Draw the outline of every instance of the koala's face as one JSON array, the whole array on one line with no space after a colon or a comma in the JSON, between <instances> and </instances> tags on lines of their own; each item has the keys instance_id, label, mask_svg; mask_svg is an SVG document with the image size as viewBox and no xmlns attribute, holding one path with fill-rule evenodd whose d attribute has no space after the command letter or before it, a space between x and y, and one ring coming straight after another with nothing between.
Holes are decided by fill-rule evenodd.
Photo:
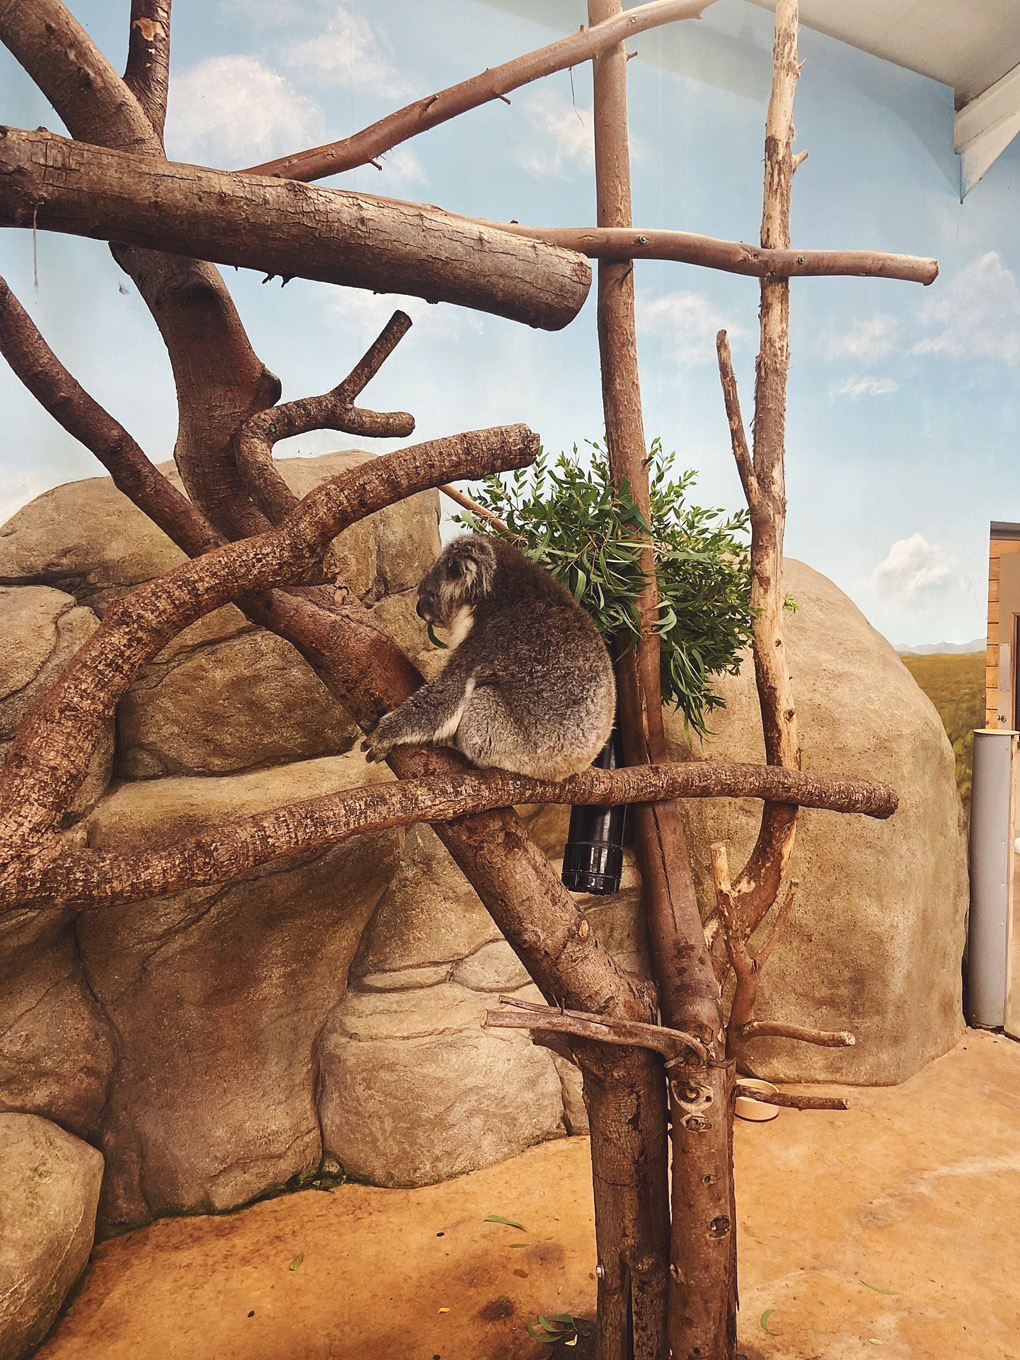
<instances>
[{"instance_id":1,"label":"koala's face","mask_svg":"<svg viewBox=\"0 0 1020 1360\"><path fill-rule=\"evenodd\" d=\"M496 561L493 547L483 536L475 535L454 541L446 548L419 585L416 612L426 622L443 627L449 626L456 612L464 606L471 606L489 589Z\"/></svg>"}]
</instances>

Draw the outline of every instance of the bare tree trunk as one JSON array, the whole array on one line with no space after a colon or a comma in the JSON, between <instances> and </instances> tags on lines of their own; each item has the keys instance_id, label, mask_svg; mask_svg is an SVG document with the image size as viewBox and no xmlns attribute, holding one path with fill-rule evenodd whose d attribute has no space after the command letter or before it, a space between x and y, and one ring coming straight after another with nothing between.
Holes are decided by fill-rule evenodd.
<instances>
[{"instance_id":1,"label":"bare tree trunk","mask_svg":"<svg viewBox=\"0 0 1020 1360\"><path fill-rule=\"evenodd\" d=\"M668 1082L672 1115L672 1222L669 1261L667 1344L675 1356L727 1357L735 1345L736 1245L731 1146L732 1067L726 1063L720 998L704 937L682 824L675 804L662 803L634 808L644 897L663 1024L697 1035L709 1052L709 1063ZM648 475L637 362L632 261L600 261L598 268L598 325L608 452L614 483L628 481L639 507L650 519ZM667 762L668 758L662 719L657 592L653 551L650 542L643 563L648 583L637 602L642 621L642 642L618 664L621 727L628 764ZM621 45L602 54L594 61L596 165L599 228L625 228L632 225L626 107L626 55ZM619 0L589 0L589 23L603 22L621 9ZM666 1341L649 1355L665 1355Z\"/></svg>"}]
</instances>

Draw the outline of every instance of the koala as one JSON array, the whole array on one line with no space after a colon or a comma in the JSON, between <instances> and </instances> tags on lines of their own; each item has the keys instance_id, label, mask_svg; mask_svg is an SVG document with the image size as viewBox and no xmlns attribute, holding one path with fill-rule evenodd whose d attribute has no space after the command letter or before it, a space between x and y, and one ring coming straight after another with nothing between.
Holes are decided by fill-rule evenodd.
<instances>
[{"instance_id":1,"label":"koala","mask_svg":"<svg viewBox=\"0 0 1020 1360\"><path fill-rule=\"evenodd\" d=\"M454 747L478 767L496 767L533 777L558 781L587 768L609 737L615 716L615 681L609 652L589 616L552 576L507 542L482 535L469 535L450 543L418 586L417 614L427 622L449 630L451 651L442 673L382 719L363 745L369 760L383 760L394 746L427 744Z\"/></svg>"}]
</instances>

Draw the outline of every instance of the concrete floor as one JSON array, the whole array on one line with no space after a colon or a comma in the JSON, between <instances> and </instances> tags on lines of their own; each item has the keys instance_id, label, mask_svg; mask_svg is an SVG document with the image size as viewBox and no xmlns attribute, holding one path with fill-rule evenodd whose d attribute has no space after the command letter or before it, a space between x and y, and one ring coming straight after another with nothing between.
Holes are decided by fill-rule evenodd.
<instances>
[{"instance_id":1,"label":"concrete floor","mask_svg":"<svg viewBox=\"0 0 1020 1360\"><path fill-rule=\"evenodd\" d=\"M595 1294L592 1215L586 1140L574 1138L538 1146L510 1162L440 1185L407 1191L344 1185L333 1194L311 1191L262 1203L230 1216L169 1220L101 1245L73 1308L38 1354L42 1360L527 1360L550 1352L529 1338L524 1325L538 1313L592 1313ZM898 1088L846 1089L853 1107L845 1113L783 1111L770 1124L737 1123L736 1145L741 1285L741 1349L752 1360L843 1360L872 1356L905 1360L1019 1360L1020 1331L1020 1044L1000 1035L971 1031L956 1049ZM483 1221L495 1213L528 1229Z\"/></svg>"}]
</instances>

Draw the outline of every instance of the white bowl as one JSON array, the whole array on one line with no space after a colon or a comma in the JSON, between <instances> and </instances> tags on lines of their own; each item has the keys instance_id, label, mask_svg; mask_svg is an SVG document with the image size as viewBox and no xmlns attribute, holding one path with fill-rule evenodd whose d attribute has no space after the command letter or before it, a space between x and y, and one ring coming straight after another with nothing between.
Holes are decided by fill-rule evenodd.
<instances>
[{"instance_id":1,"label":"white bowl","mask_svg":"<svg viewBox=\"0 0 1020 1360\"><path fill-rule=\"evenodd\" d=\"M735 1101L735 1113L738 1118L754 1122L766 1122L775 1118L780 1111L778 1106L761 1102L752 1098L738 1094ZM749 1087L766 1095L778 1093L778 1087L761 1079L738 1078L738 1089Z\"/></svg>"}]
</instances>

